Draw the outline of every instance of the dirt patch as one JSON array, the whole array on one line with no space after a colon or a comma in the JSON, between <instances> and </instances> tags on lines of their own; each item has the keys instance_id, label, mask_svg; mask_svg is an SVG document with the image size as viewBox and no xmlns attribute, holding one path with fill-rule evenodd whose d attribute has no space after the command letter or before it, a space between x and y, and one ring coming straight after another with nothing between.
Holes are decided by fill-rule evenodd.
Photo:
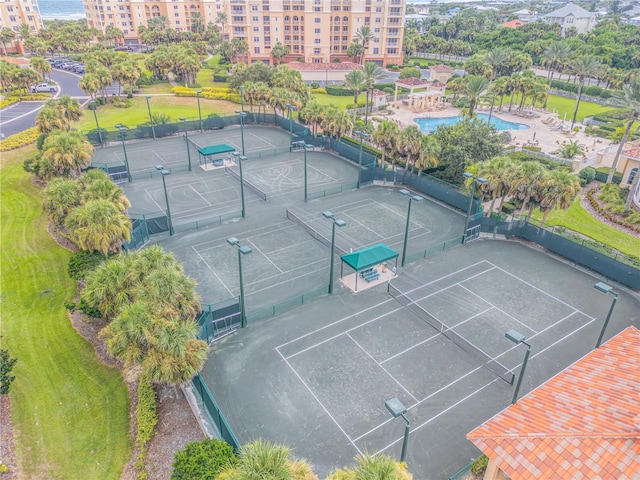
<instances>
[{"instance_id":1,"label":"dirt patch","mask_svg":"<svg viewBox=\"0 0 640 480\"><path fill-rule=\"evenodd\" d=\"M4 464L8 467L8 471L4 474L0 474L4 480L16 480L18 476L17 466L15 457L14 434L11 418L11 408L9 395L0 395L0 425L3 425L0 429L0 464Z\"/></svg>"}]
</instances>

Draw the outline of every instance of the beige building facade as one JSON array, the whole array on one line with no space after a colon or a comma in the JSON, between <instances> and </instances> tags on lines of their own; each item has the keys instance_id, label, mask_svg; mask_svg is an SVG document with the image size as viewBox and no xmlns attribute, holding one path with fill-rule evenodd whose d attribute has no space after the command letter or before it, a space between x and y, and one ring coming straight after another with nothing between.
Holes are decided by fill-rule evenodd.
<instances>
[{"instance_id":1,"label":"beige building facade","mask_svg":"<svg viewBox=\"0 0 640 480\"><path fill-rule=\"evenodd\" d=\"M123 31L126 41L138 41L138 27L146 25L149 18L163 16L168 19L170 27L180 31L190 30L192 13L199 13L204 24L213 23L219 25L226 41L238 37L246 41L249 47L248 58L249 63L257 61L272 63L271 50L278 41L289 48L290 53L284 61L302 61L306 63L330 63L336 59L348 61L347 50L358 29L367 25L375 37L367 46L365 60L377 62L382 65L402 63L402 46L406 0L84 0L85 10L90 27L94 27L104 32L109 24ZM218 20L220 13L227 17L223 25Z\"/></svg>"},{"instance_id":2,"label":"beige building facade","mask_svg":"<svg viewBox=\"0 0 640 480\"><path fill-rule=\"evenodd\" d=\"M9 28L14 31L16 37L11 43L6 45L8 53L24 53L20 36L20 28L22 24L28 25L31 33L36 34L43 26L38 4L37 0L4 0L0 2L0 28Z\"/></svg>"}]
</instances>

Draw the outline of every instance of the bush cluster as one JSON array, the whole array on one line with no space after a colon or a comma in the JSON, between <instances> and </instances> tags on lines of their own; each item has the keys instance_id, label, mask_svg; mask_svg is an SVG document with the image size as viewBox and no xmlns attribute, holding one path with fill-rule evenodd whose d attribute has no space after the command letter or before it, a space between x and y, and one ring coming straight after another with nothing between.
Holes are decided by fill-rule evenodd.
<instances>
[{"instance_id":1,"label":"bush cluster","mask_svg":"<svg viewBox=\"0 0 640 480\"><path fill-rule=\"evenodd\" d=\"M582 94L589 96L599 97L605 99L611 98L613 94L610 90L607 90L602 87L597 86L593 85L585 85L582 90ZM551 84L551 88L558 90L566 91L577 94L578 93L579 83L568 82L559 80L554 80Z\"/></svg>"},{"instance_id":2,"label":"bush cluster","mask_svg":"<svg viewBox=\"0 0 640 480\"><path fill-rule=\"evenodd\" d=\"M327 94L333 96L352 96L354 95L354 91L341 86L331 85L326 85L325 89Z\"/></svg>"},{"instance_id":3,"label":"bush cluster","mask_svg":"<svg viewBox=\"0 0 640 480\"><path fill-rule=\"evenodd\" d=\"M8 137L4 140L0 141L0 152L8 151L25 146L34 142L37 140L40 134L37 127L32 127L21 132Z\"/></svg>"},{"instance_id":4,"label":"bush cluster","mask_svg":"<svg viewBox=\"0 0 640 480\"><path fill-rule=\"evenodd\" d=\"M475 475L482 475L485 471L488 465L489 458L486 455L482 455L473 462L471 466L471 473Z\"/></svg>"},{"instance_id":5,"label":"bush cluster","mask_svg":"<svg viewBox=\"0 0 640 480\"><path fill-rule=\"evenodd\" d=\"M202 98L218 100L225 100L237 103L241 103L240 95L238 93L230 92L228 88L212 87L203 87L201 95ZM176 96L183 97L196 97L197 95L196 90L188 87L175 87L171 90Z\"/></svg>"},{"instance_id":6,"label":"bush cluster","mask_svg":"<svg viewBox=\"0 0 640 480\"><path fill-rule=\"evenodd\" d=\"M622 217L611 212L608 205L602 206L598 200L597 195L599 188L594 188L587 193L587 197L594 210L612 222L630 229L640 234L640 214L633 212L626 218Z\"/></svg>"},{"instance_id":7,"label":"bush cluster","mask_svg":"<svg viewBox=\"0 0 640 480\"><path fill-rule=\"evenodd\" d=\"M217 75L213 75L213 82L225 83L228 82L230 76L221 74L215 74Z\"/></svg>"},{"instance_id":8,"label":"bush cluster","mask_svg":"<svg viewBox=\"0 0 640 480\"><path fill-rule=\"evenodd\" d=\"M142 480L147 478L146 472L144 472L144 467L146 455L146 446L153 436L156 425L158 421L156 398L156 394L150 377L147 373L143 373L140 377L138 388L138 401L136 409L137 429L136 445L138 448L138 454L135 463L138 479Z\"/></svg>"},{"instance_id":9,"label":"bush cluster","mask_svg":"<svg viewBox=\"0 0 640 480\"><path fill-rule=\"evenodd\" d=\"M595 170L595 180L606 183L609 173L610 169L606 167L601 167ZM622 173L616 171L613 176L612 183L615 184L620 184L622 180Z\"/></svg>"},{"instance_id":10,"label":"bush cluster","mask_svg":"<svg viewBox=\"0 0 640 480\"><path fill-rule=\"evenodd\" d=\"M579 176L583 181L583 186L588 184L590 183L595 179L596 175L596 170L592 167L587 167L579 172Z\"/></svg>"},{"instance_id":11,"label":"bush cluster","mask_svg":"<svg viewBox=\"0 0 640 480\"><path fill-rule=\"evenodd\" d=\"M84 276L94 270L94 269L107 258L102 253L93 251L79 250L74 252L68 262L68 273L71 278L77 281L81 281L86 277Z\"/></svg>"},{"instance_id":12,"label":"bush cluster","mask_svg":"<svg viewBox=\"0 0 640 480\"><path fill-rule=\"evenodd\" d=\"M504 202L502 206L502 212L508 215L512 214L516 211L517 207L513 203L509 202Z\"/></svg>"},{"instance_id":13,"label":"bush cluster","mask_svg":"<svg viewBox=\"0 0 640 480\"><path fill-rule=\"evenodd\" d=\"M227 443L221 440L213 439L208 439L198 442L191 442L186 445L184 449L177 452L174 457L173 469L171 480L213 480L219 475L223 468L237 463L237 459L233 452L233 448Z\"/></svg>"}]
</instances>

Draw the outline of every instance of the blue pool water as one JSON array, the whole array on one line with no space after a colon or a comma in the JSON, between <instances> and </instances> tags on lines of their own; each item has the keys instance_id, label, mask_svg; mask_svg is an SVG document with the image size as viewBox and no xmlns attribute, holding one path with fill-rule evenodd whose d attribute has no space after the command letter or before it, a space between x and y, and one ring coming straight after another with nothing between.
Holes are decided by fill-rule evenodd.
<instances>
[{"instance_id":1,"label":"blue pool water","mask_svg":"<svg viewBox=\"0 0 640 480\"><path fill-rule=\"evenodd\" d=\"M439 125L453 125L463 120L464 116L455 116L453 117L425 118L416 118L414 120L419 126L423 133L433 133ZM528 125L506 121L498 118L492 115L490 123L495 126L497 130L525 130L530 128ZM489 121L489 115L478 113L476 117L485 121Z\"/></svg>"}]
</instances>

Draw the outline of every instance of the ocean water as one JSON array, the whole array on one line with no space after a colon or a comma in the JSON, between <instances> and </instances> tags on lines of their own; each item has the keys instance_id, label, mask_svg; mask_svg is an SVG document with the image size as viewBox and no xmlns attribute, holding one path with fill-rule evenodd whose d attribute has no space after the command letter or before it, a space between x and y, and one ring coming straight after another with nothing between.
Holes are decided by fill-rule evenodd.
<instances>
[{"instance_id":1,"label":"ocean water","mask_svg":"<svg viewBox=\"0 0 640 480\"><path fill-rule=\"evenodd\" d=\"M38 0L41 16L45 20L73 20L86 18L82 0Z\"/></svg>"}]
</instances>

